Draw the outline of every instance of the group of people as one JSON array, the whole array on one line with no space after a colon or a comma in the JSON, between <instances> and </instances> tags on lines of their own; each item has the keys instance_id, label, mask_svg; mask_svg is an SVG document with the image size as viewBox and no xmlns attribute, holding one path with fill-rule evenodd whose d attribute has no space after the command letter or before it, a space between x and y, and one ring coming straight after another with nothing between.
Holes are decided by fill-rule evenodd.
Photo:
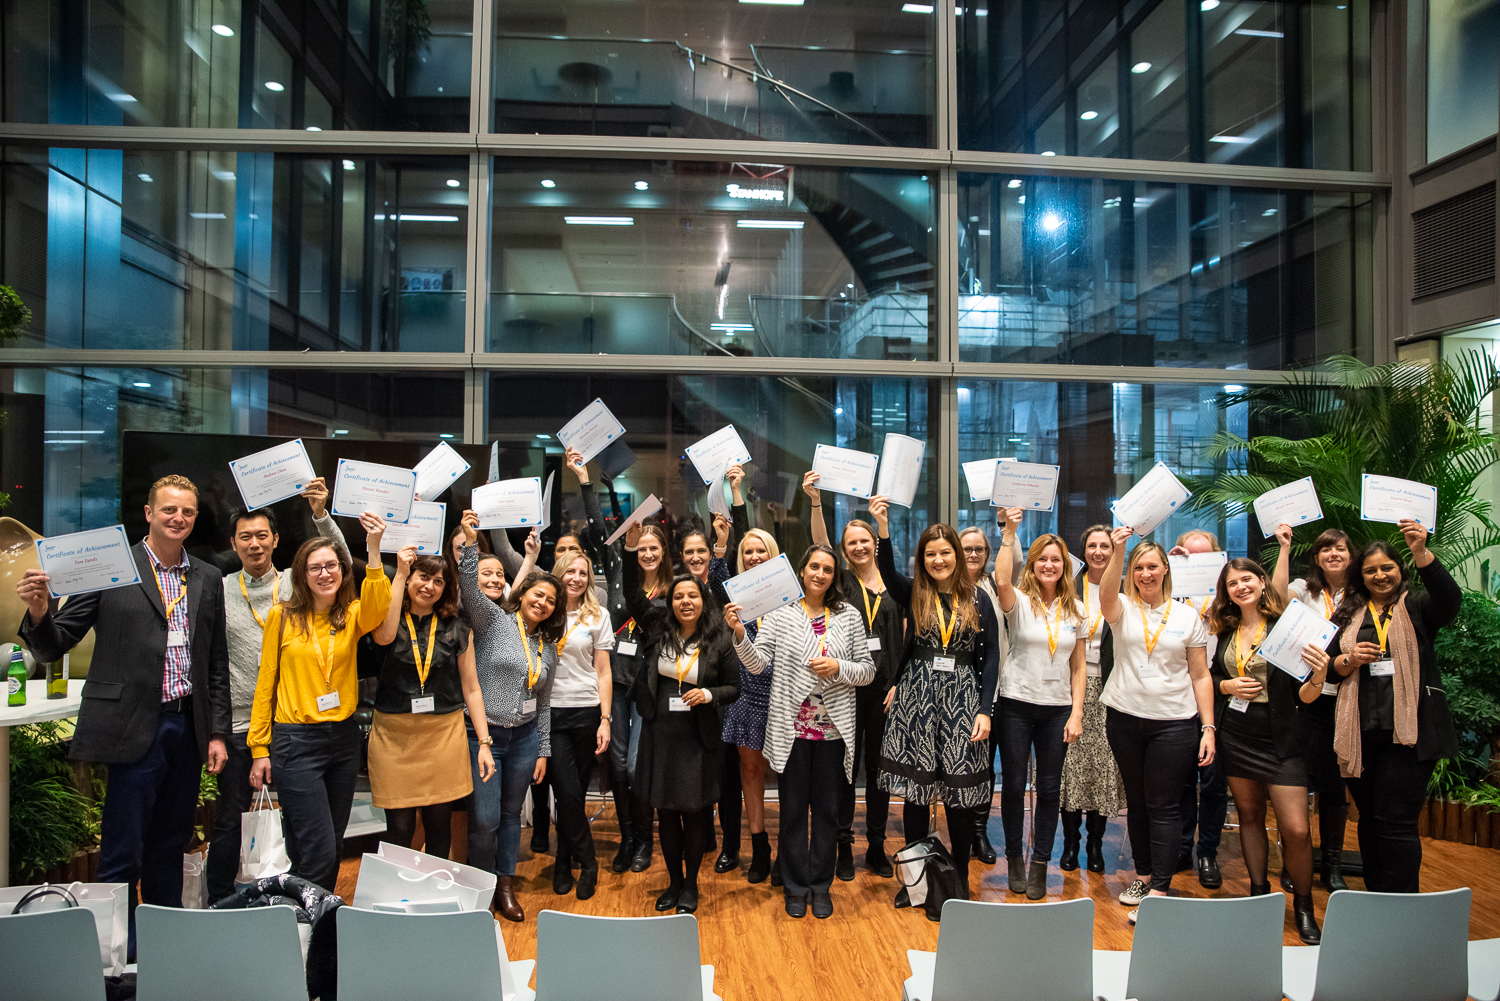
<instances>
[{"instance_id":1,"label":"group of people","mask_svg":"<svg viewBox=\"0 0 1500 1001\"><path fill-rule=\"evenodd\" d=\"M200 762L219 775L221 806L207 861L210 897L231 894L240 854L239 820L254 791L275 782L293 874L332 889L361 761L360 678L375 679L367 765L374 804L387 812L388 840L412 847L420 816L428 853L449 855L452 809L467 800L468 863L497 874L496 913L523 921L515 883L525 796L545 780L556 808L555 893L595 894L600 869L585 803L597 756L605 755L621 834L612 870L645 872L658 840L669 879L655 909L690 914L699 906L698 868L717 846L716 872L739 869L742 817L751 831L746 880L781 886L788 916L833 914L832 881L854 879L855 774L864 774L868 870L894 875L887 839L890 797L902 800L903 844L928 836L932 805L944 805L958 896L968 897L970 861L998 862L987 833L998 757L1008 889L1041 900L1061 822L1061 869L1102 872L1106 821L1125 806L1137 877L1118 898L1127 906L1167 892L1199 825L1199 880L1218 886L1213 790L1226 785L1236 804L1252 895L1269 892L1266 803L1274 807L1295 925L1304 942L1317 943L1307 790L1320 793L1323 884L1339 889L1346 781L1357 805L1367 888L1414 893L1422 859L1416 819L1434 763L1457 746L1433 656L1435 633L1455 615L1460 593L1414 521L1400 523L1411 565L1382 541L1356 548L1334 529L1316 539L1307 577L1290 580L1290 527L1277 529L1281 555L1270 573L1250 558L1227 561L1212 602L1173 601L1169 551L1145 539L1126 552L1132 528L1095 525L1082 534L1076 575L1065 539L1044 533L1019 554L1020 509L1002 509L993 563L988 529L931 525L920 534L907 577L890 540L887 499L878 496L831 541L815 473L805 475L814 542L792 560L804 598L749 621L724 589L727 580L781 554L775 535L749 526L740 467L730 468L731 514L673 540L660 524L635 524L612 545L585 462L570 449L565 461L581 492L587 527L558 539L550 572L534 568L541 546L533 533L521 558L501 530L488 542L467 510L442 556L400 550L390 577L381 559L382 518L363 514L367 564L360 579L318 479L305 490L316 530L283 573L271 565L279 534L270 511L239 512L231 524L240 571L227 575L183 551L197 512L197 489L180 475L158 480L146 501L147 537L135 549L142 585L77 596L56 608L41 571L29 570L17 587L29 610L20 632L39 662L57 659L93 627L98 639L72 749L76 758L109 763L100 880L139 883L144 901L176 904L181 892L180 850L191 829ZM1258 648L1289 601L1300 601L1339 627L1331 645L1304 649L1305 681L1268 665ZM774 857L765 812L766 770L777 773L779 819ZM1198 531L1173 551L1219 547ZM1028 852L1025 818L1028 780L1035 790Z\"/></svg>"}]
</instances>

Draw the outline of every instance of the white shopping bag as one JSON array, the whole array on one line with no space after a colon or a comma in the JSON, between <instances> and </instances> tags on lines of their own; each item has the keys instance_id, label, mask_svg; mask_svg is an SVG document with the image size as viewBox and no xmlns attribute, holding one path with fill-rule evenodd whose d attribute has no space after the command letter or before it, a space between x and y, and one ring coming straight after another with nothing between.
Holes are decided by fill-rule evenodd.
<instances>
[{"instance_id":1,"label":"white shopping bag","mask_svg":"<svg viewBox=\"0 0 1500 1001\"><path fill-rule=\"evenodd\" d=\"M236 882L241 884L289 872L291 863L287 853L280 810L271 806L269 789L263 786L250 811L242 813L240 861Z\"/></svg>"},{"instance_id":2,"label":"white shopping bag","mask_svg":"<svg viewBox=\"0 0 1500 1001\"><path fill-rule=\"evenodd\" d=\"M894 855L900 881L906 889L912 907L920 907L925 902L928 890L927 881L925 877L928 855L924 845L914 844ZM903 855L909 855L910 859L903 859Z\"/></svg>"},{"instance_id":3,"label":"white shopping bag","mask_svg":"<svg viewBox=\"0 0 1500 1001\"><path fill-rule=\"evenodd\" d=\"M377 903L457 899L464 911L487 909L493 897L497 879L494 873L409 849L381 842L376 853L364 853L355 890L355 906L370 908Z\"/></svg>"},{"instance_id":4,"label":"white shopping bag","mask_svg":"<svg viewBox=\"0 0 1500 1001\"><path fill-rule=\"evenodd\" d=\"M186 909L208 909L208 891L205 867L206 851L201 853L189 853L183 855L183 874L182 907Z\"/></svg>"},{"instance_id":5,"label":"white shopping bag","mask_svg":"<svg viewBox=\"0 0 1500 1001\"><path fill-rule=\"evenodd\" d=\"M0 888L0 914L27 913L79 906L87 908L94 916L99 943L103 976L117 976L125 973L128 936L128 885L123 883L86 883L74 882L70 884L49 884ZM25 899L25 905L17 907Z\"/></svg>"}]
</instances>

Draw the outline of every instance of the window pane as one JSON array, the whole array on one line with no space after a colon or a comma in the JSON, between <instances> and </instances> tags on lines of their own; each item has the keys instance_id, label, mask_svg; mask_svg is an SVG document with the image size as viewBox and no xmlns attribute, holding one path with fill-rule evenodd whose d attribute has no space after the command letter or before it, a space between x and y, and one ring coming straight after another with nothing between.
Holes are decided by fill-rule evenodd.
<instances>
[{"instance_id":1,"label":"window pane","mask_svg":"<svg viewBox=\"0 0 1500 1001\"><path fill-rule=\"evenodd\" d=\"M1500 0L1428 0L1427 160L1434 161L1497 132L1500 127Z\"/></svg>"},{"instance_id":2,"label":"window pane","mask_svg":"<svg viewBox=\"0 0 1500 1001\"><path fill-rule=\"evenodd\" d=\"M934 189L927 176L891 171L694 162L504 160L494 160L494 204L489 351L636 354L727 354L798 357L927 359L933 356L928 331L935 245L932 232Z\"/></svg>"},{"instance_id":3,"label":"window pane","mask_svg":"<svg viewBox=\"0 0 1500 1001\"><path fill-rule=\"evenodd\" d=\"M959 331L961 360L1276 369L1313 362L1338 353L1368 355L1371 336L1369 303L1371 202L1368 196L1141 182L959 174Z\"/></svg>"},{"instance_id":4,"label":"window pane","mask_svg":"<svg viewBox=\"0 0 1500 1001\"><path fill-rule=\"evenodd\" d=\"M460 351L464 344L465 225L467 217L466 159L364 160L290 156L270 153L4 149L4 274L34 313L26 347Z\"/></svg>"},{"instance_id":5,"label":"window pane","mask_svg":"<svg viewBox=\"0 0 1500 1001\"><path fill-rule=\"evenodd\" d=\"M493 130L504 133L616 135L793 141L927 147L934 145L934 5L865 0L805 4L800 0L745 0L739 3L683 3L676 0L645 0L624 5L615 0L558 0L541 6L529 0L497 0Z\"/></svg>"}]
</instances>

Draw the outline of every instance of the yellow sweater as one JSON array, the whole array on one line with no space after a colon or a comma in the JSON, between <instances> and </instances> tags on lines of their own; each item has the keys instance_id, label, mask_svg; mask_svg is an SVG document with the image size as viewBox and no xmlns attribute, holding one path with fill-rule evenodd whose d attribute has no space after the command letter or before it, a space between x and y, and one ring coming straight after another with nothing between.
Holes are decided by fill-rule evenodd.
<instances>
[{"instance_id":1,"label":"yellow sweater","mask_svg":"<svg viewBox=\"0 0 1500 1001\"><path fill-rule=\"evenodd\" d=\"M330 629L327 614L316 614L311 621L311 637L301 633L289 624L282 638L279 666L275 639L281 631L282 604L274 605L267 616L251 720L247 741L254 758L268 757L272 734L272 722L298 724L341 721L349 717L359 705L356 651L358 640L381 624L393 599L390 583L379 564L368 567L359 598L348 607L344 628L334 635L329 675L326 682L314 638L327 648ZM340 704L325 711L317 709L317 698L337 690Z\"/></svg>"}]
</instances>

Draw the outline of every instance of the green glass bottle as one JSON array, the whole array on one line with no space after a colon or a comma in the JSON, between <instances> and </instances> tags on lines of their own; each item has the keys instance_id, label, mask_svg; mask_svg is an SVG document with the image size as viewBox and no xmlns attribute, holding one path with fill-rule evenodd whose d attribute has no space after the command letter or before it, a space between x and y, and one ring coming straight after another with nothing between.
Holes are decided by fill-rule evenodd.
<instances>
[{"instance_id":1,"label":"green glass bottle","mask_svg":"<svg viewBox=\"0 0 1500 1001\"><path fill-rule=\"evenodd\" d=\"M49 700L66 698L69 676L69 654L65 654L62 658L49 664L47 670L47 696Z\"/></svg>"},{"instance_id":2,"label":"green glass bottle","mask_svg":"<svg viewBox=\"0 0 1500 1001\"><path fill-rule=\"evenodd\" d=\"M26 702L26 689L27 671L23 654L20 648L12 645L7 677L8 707L24 706Z\"/></svg>"}]
</instances>

